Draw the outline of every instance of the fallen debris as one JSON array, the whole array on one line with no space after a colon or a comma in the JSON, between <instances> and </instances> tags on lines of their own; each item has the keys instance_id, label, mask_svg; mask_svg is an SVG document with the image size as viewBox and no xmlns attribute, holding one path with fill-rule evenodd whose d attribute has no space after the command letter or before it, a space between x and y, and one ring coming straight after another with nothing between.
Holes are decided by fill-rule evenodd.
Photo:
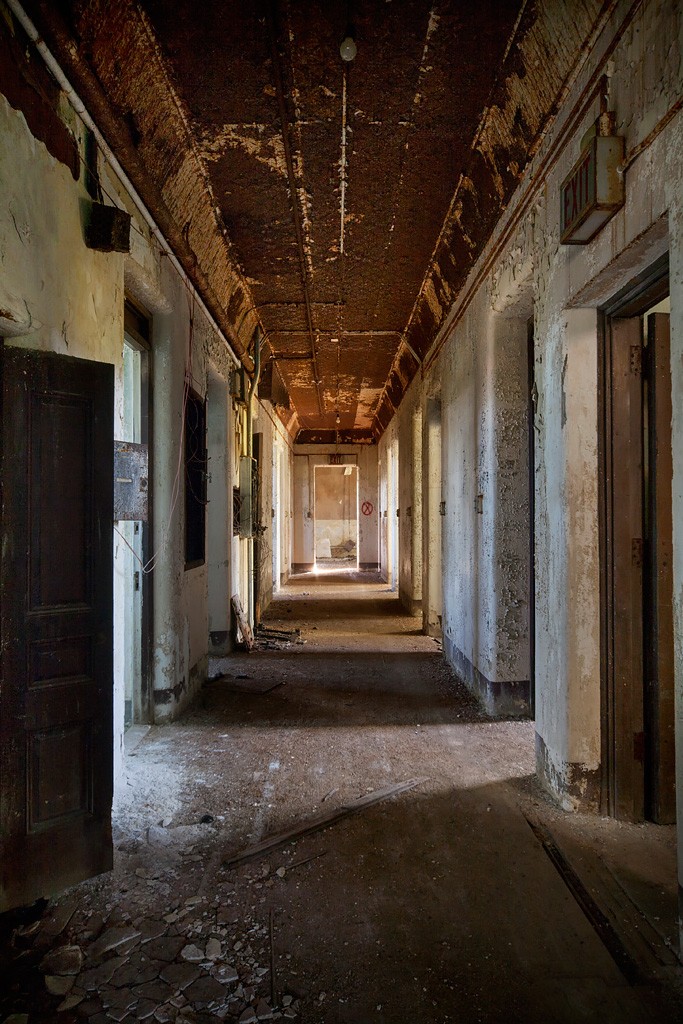
<instances>
[{"instance_id":1,"label":"fallen debris","mask_svg":"<svg viewBox=\"0 0 683 1024\"><path fill-rule=\"evenodd\" d=\"M243 609L240 598L238 594L234 594L231 599L231 603L236 619L238 630L238 637L248 652L254 648L254 639L251 627Z\"/></svg>"},{"instance_id":2,"label":"fallen debris","mask_svg":"<svg viewBox=\"0 0 683 1024\"><path fill-rule=\"evenodd\" d=\"M249 677L223 675L215 678L211 680L212 684L219 684L226 690L235 692L259 695L265 694L280 686L284 685L284 680L268 680L258 679L254 680Z\"/></svg>"},{"instance_id":3,"label":"fallen debris","mask_svg":"<svg viewBox=\"0 0 683 1024\"><path fill-rule=\"evenodd\" d=\"M230 868L254 859L291 841L327 828L341 820L388 798L410 790L426 781L427 777L420 777L383 788L310 820L301 825L267 838L262 842L243 851L223 861L225 867Z\"/></svg>"}]
</instances>

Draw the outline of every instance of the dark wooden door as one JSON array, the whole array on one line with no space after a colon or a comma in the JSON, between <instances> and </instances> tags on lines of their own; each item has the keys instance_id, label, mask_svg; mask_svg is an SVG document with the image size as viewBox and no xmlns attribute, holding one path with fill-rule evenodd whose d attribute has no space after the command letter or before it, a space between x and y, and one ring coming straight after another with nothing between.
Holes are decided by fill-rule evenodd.
<instances>
[{"instance_id":1,"label":"dark wooden door","mask_svg":"<svg viewBox=\"0 0 683 1024\"><path fill-rule=\"evenodd\" d=\"M673 545L672 490L673 464L671 431L672 407L669 314L653 313L647 317L647 345L644 372L646 396L647 448L645 483L645 532L646 544L644 608L645 702L645 764L646 816L661 824L674 822L676 818L675 777L674 649L673 634Z\"/></svg>"},{"instance_id":2,"label":"dark wooden door","mask_svg":"<svg viewBox=\"0 0 683 1024\"><path fill-rule=\"evenodd\" d=\"M642 316L609 319L607 333L606 429L607 683L607 728L608 810L618 818L638 821L646 818L662 823L675 821L675 756L673 606L671 387L669 316L663 313L648 314L645 337Z\"/></svg>"},{"instance_id":3,"label":"dark wooden door","mask_svg":"<svg viewBox=\"0 0 683 1024\"><path fill-rule=\"evenodd\" d=\"M2 558L0 716L0 910L29 902L111 868L112 736L112 584L113 366L6 347L2 351Z\"/></svg>"},{"instance_id":4,"label":"dark wooden door","mask_svg":"<svg viewBox=\"0 0 683 1024\"><path fill-rule=\"evenodd\" d=\"M609 738L607 756L610 785L610 811L615 817L628 820L642 820L644 813L643 627L643 414L641 369L642 363L642 318L633 318L609 320L606 342L608 347L607 425L608 649L609 674L608 697Z\"/></svg>"}]
</instances>

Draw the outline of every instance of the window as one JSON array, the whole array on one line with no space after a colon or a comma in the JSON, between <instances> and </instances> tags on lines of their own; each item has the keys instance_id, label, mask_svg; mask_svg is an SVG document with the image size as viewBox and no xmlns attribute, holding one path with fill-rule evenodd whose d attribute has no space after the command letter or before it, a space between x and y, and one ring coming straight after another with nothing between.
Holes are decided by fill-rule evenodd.
<instances>
[{"instance_id":1,"label":"window","mask_svg":"<svg viewBox=\"0 0 683 1024\"><path fill-rule=\"evenodd\" d=\"M206 425L206 412L204 403L194 392L190 391L187 398L184 431L185 461L185 557L186 569L202 564L205 560L206 481L207 476Z\"/></svg>"}]
</instances>

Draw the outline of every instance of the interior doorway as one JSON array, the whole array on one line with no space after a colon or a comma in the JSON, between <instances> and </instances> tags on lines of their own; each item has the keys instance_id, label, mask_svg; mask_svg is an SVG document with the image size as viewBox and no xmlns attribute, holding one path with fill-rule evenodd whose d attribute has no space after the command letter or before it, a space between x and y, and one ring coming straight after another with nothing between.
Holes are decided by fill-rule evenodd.
<instances>
[{"instance_id":1,"label":"interior doorway","mask_svg":"<svg viewBox=\"0 0 683 1024\"><path fill-rule=\"evenodd\" d=\"M619 818L638 821L646 818L662 824L675 821L675 762L673 652L671 368L670 364L668 274L662 266L613 305L605 316L602 420L604 468L603 493L603 627L605 672L603 730L606 769L603 796L607 812Z\"/></svg>"},{"instance_id":2,"label":"interior doorway","mask_svg":"<svg viewBox=\"0 0 683 1024\"><path fill-rule=\"evenodd\" d=\"M441 402L439 397L429 397L426 402L423 420L423 536L424 565L423 574L423 629L428 636L442 637L442 482L441 453Z\"/></svg>"},{"instance_id":3,"label":"interior doorway","mask_svg":"<svg viewBox=\"0 0 683 1024\"><path fill-rule=\"evenodd\" d=\"M353 465L314 466L314 555L316 568L347 569L357 569L359 544L358 503L358 467Z\"/></svg>"},{"instance_id":4,"label":"interior doorway","mask_svg":"<svg viewBox=\"0 0 683 1024\"><path fill-rule=\"evenodd\" d=\"M151 598L150 577L144 570L149 558L150 519L149 515L150 497L147 489L146 511L123 512L115 522L114 547L114 663L115 701L123 700L123 728L149 722L149 704L148 627ZM149 454L150 424L149 321L130 304L126 302L122 379L117 392L117 441L130 444L132 450L142 449ZM148 461L145 487L150 476Z\"/></svg>"}]
</instances>

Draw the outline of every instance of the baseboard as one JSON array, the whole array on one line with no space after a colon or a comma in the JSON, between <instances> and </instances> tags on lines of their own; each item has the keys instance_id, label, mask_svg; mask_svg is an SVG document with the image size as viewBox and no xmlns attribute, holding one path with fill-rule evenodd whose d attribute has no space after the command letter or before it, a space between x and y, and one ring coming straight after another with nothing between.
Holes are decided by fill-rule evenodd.
<instances>
[{"instance_id":1,"label":"baseboard","mask_svg":"<svg viewBox=\"0 0 683 1024\"><path fill-rule=\"evenodd\" d=\"M585 764L561 761L559 765L549 752L544 740L537 732L535 738L537 774L542 784L565 810L596 813L600 810L601 794L601 769L589 769Z\"/></svg>"},{"instance_id":2,"label":"baseboard","mask_svg":"<svg viewBox=\"0 0 683 1024\"><path fill-rule=\"evenodd\" d=\"M501 718L530 718L530 697L531 689L529 680L497 681L490 680L480 672L448 637L444 633L443 640L443 648L446 658L469 689L478 697L485 709L491 716Z\"/></svg>"}]
</instances>

